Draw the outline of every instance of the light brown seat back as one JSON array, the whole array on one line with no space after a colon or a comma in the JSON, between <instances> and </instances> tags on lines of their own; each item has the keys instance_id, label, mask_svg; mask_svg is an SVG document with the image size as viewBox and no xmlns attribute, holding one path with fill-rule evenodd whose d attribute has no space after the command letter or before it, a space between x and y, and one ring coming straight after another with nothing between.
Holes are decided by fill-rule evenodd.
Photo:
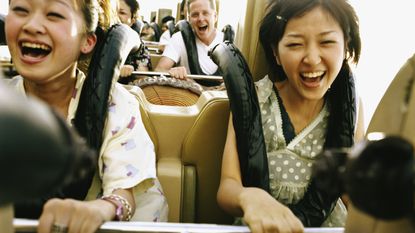
<instances>
[{"instance_id":1,"label":"light brown seat back","mask_svg":"<svg viewBox=\"0 0 415 233\"><path fill-rule=\"evenodd\" d=\"M399 135L410 141L415 145L415 55L413 55L402 67L395 77L391 84L389 86L377 107L375 112L370 122L367 132L381 132L393 135Z\"/></svg>"},{"instance_id":2,"label":"light brown seat back","mask_svg":"<svg viewBox=\"0 0 415 233\"><path fill-rule=\"evenodd\" d=\"M229 111L228 99L225 91L206 91L202 93L195 105L189 106L171 106L151 104L146 98L143 91L137 87L128 87L135 88L141 105L143 122L156 146L157 162L157 174L169 204L169 222L176 222L231 223L231 218L221 211L216 203L216 194L219 184L221 161L226 134Z\"/></svg>"},{"instance_id":3,"label":"light brown seat back","mask_svg":"<svg viewBox=\"0 0 415 233\"><path fill-rule=\"evenodd\" d=\"M147 99L150 103L158 105L181 106L189 106L193 105L198 101L199 95L195 93L185 89L181 88L177 88L169 86L157 85L150 85L142 88L145 94Z\"/></svg>"},{"instance_id":4,"label":"light brown seat back","mask_svg":"<svg viewBox=\"0 0 415 233\"><path fill-rule=\"evenodd\" d=\"M232 224L232 218L219 208L216 199L216 194L219 186L222 156L227 132L227 127L229 116L229 103L228 99L217 99L209 102L202 109L192 127L189 131L183 143L182 160L187 171L184 175L185 179L184 185L190 187L195 184L194 190L195 196L185 197L188 192L192 195L192 190L184 190L183 211L183 220L188 222L205 223ZM192 210L192 203L189 201L194 201L194 216L191 216ZM196 172L189 173L189 169ZM195 180L189 178L195 176Z\"/></svg>"},{"instance_id":5,"label":"light brown seat back","mask_svg":"<svg viewBox=\"0 0 415 233\"><path fill-rule=\"evenodd\" d=\"M158 150L158 141L155 129L151 122L150 118L147 111L145 110L143 105L141 103L140 106L140 111L142 120L146 130L148 133L154 145L156 154L157 154Z\"/></svg>"}]
</instances>

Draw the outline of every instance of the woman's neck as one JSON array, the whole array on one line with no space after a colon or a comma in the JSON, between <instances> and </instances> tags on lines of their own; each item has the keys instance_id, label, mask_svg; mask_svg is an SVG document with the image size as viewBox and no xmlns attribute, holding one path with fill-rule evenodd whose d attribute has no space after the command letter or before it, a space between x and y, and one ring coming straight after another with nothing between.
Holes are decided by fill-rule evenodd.
<instances>
[{"instance_id":1,"label":"woman's neck","mask_svg":"<svg viewBox=\"0 0 415 233\"><path fill-rule=\"evenodd\" d=\"M56 111L66 118L68 114L68 110L71 98L72 98L76 82L76 72L72 73L74 74L66 75L65 74L44 83L41 83L24 79L24 84L25 90L28 95L36 96L44 101Z\"/></svg>"},{"instance_id":2,"label":"woman's neck","mask_svg":"<svg viewBox=\"0 0 415 233\"><path fill-rule=\"evenodd\" d=\"M324 98L317 100L311 100L303 98L299 95L295 95L292 90L290 90L289 86L286 82L282 84L276 84L276 87L283 102L285 108L287 112L294 127L296 134L300 132L312 122L318 115L321 111L324 105Z\"/></svg>"}]
</instances>

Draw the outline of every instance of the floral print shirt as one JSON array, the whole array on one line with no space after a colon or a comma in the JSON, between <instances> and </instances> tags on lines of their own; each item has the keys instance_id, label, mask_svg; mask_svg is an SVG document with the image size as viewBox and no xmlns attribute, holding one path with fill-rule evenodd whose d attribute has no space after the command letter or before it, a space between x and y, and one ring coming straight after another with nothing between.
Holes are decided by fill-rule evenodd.
<instances>
[{"instance_id":1,"label":"floral print shirt","mask_svg":"<svg viewBox=\"0 0 415 233\"><path fill-rule=\"evenodd\" d=\"M99 198L100 196L112 193L116 189L124 189L133 188L136 204L136 210L132 220L141 221L167 221L167 213L168 211L167 202L159 182L156 176L156 161L154 145L151 140L141 120L139 103L135 96L130 93L120 84L116 83L110 94L108 113L103 134L103 142L99 153L98 168L92 184L87 195L86 200L91 200ZM82 72L78 70L76 85L69 105L67 123L71 126L76 113L83 84L86 77ZM10 85L23 95L26 95L23 83L23 78L19 75L10 80Z\"/></svg>"}]
</instances>

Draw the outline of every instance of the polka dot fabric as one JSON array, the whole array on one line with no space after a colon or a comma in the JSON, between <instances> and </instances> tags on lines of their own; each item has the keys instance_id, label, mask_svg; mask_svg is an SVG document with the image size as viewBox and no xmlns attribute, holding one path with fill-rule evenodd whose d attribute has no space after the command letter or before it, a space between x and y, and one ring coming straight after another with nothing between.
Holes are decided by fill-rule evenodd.
<instances>
[{"instance_id":1,"label":"polka dot fabric","mask_svg":"<svg viewBox=\"0 0 415 233\"><path fill-rule=\"evenodd\" d=\"M303 198L311 179L311 172L316 156L322 152L325 140L325 136L329 114L326 104L315 119L303 130L288 143L284 139L281 111L277 97L273 89L273 83L266 77L256 83L259 103L261 110L264 136L268 154L270 185L271 193L277 200L284 204L295 204ZM344 226L345 217L347 212L343 204L340 200L338 205L326 221L324 226Z\"/></svg>"}]
</instances>

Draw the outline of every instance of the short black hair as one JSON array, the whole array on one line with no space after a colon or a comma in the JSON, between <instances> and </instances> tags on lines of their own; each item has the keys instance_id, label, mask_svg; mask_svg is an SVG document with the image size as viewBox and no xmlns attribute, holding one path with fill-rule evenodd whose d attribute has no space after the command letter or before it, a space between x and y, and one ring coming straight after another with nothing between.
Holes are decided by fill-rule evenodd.
<instances>
[{"instance_id":1,"label":"short black hair","mask_svg":"<svg viewBox=\"0 0 415 233\"><path fill-rule=\"evenodd\" d=\"M169 21L173 21L174 24L175 18L169 15L164 17L163 17L161 21L162 24L167 23Z\"/></svg>"}]
</instances>

